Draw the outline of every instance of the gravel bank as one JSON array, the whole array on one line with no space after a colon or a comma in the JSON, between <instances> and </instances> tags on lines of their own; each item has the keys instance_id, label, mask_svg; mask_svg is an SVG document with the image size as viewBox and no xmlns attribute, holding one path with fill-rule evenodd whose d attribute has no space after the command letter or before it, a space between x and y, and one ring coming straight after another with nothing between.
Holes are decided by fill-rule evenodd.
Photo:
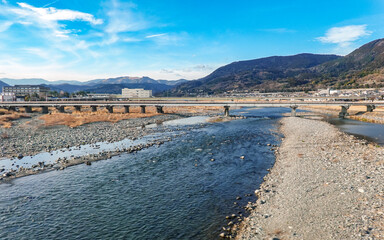
<instances>
[{"instance_id":1,"label":"gravel bank","mask_svg":"<svg viewBox=\"0 0 384 240\"><path fill-rule=\"evenodd\" d=\"M98 142L115 142L126 138L135 139L146 135L152 132L152 129L140 128L144 125L152 124L174 119L178 119L186 116L170 114L165 115L160 115L147 118L140 118L124 120L116 123L104 122L99 122L87 124L75 128L71 128L63 125L51 127L44 127L41 120L38 120L36 115L31 119L21 119L16 122L14 127L0 130L1 135L6 137L1 138L1 149L0 158L9 157L16 157L20 154L25 155L34 155L40 152L47 151L47 152L58 149L87 144L92 144Z\"/></svg>"},{"instance_id":2,"label":"gravel bank","mask_svg":"<svg viewBox=\"0 0 384 240\"><path fill-rule=\"evenodd\" d=\"M276 162L270 173L265 177L265 181L256 192L259 198L256 203L250 204L251 214L244 222L236 239L384 239L384 149L358 139L343 133L330 124L316 120L289 117L282 119L282 125L281 130L285 137L280 148L278 149Z\"/></svg>"}]
</instances>

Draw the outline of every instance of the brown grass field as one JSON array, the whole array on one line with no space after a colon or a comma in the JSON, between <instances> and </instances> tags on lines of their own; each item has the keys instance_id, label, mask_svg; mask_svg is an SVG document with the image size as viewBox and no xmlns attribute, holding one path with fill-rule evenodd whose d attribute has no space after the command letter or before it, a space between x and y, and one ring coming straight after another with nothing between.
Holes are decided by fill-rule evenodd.
<instances>
[{"instance_id":1,"label":"brown grass field","mask_svg":"<svg viewBox=\"0 0 384 240\"><path fill-rule=\"evenodd\" d=\"M156 112L156 107L146 107L146 113L141 113L141 107L130 107L130 113L124 113L124 108L114 107L114 113L110 113L105 109L100 109L96 112L92 112L90 107L83 107L80 111L76 111L74 107L66 107L66 113L61 113L54 108L50 108L50 113L37 117L39 119L44 121L44 126L48 126L65 125L71 127L76 127L85 124L95 122L116 122L127 119L150 117L161 114ZM222 107L207 107L201 106L195 107L163 107L164 113L175 114L203 114L210 111L222 111ZM30 117L30 115L25 113L22 107L19 112L16 112L0 109L0 125L4 128L10 128L12 125L12 121L19 119L19 118ZM39 112L41 108L32 108L33 112Z\"/></svg>"},{"instance_id":2,"label":"brown grass field","mask_svg":"<svg viewBox=\"0 0 384 240\"><path fill-rule=\"evenodd\" d=\"M160 114L156 112L156 107L146 107L146 113L141 113L140 107L130 107L130 113L124 113L124 108L114 108L114 113L110 113L105 109L98 110L97 112L93 112L88 108L83 108L81 112L73 110L75 108L67 108L66 110L72 111L72 114L68 113L60 113L55 110L53 110L51 114L42 115L39 119L43 120L45 126L65 125L71 127L76 127L85 124L95 122L116 122L127 119L140 118L155 116ZM203 113L210 110L218 110L218 107L165 107L164 110L165 113L177 114L190 113Z\"/></svg>"},{"instance_id":3,"label":"brown grass field","mask_svg":"<svg viewBox=\"0 0 384 240\"><path fill-rule=\"evenodd\" d=\"M29 115L22 113L15 112L2 109L0 109L0 125L4 128L10 128L12 125L12 121L22 118L26 118L30 117Z\"/></svg>"}]
</instances>

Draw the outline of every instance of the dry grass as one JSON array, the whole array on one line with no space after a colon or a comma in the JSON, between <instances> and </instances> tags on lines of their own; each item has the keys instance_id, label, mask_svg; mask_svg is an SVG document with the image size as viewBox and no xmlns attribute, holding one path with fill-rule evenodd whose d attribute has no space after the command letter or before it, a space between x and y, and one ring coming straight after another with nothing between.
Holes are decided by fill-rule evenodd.
<instances>
[{"instance_id":1,"label":"dry grass","mask_svg":"<svg viewBox=\"0 0 384 240\"><path fill-rule=\"evenodd\" d=\"M10 128L12 125L12 121L22 118L29 118L30 116L26 114L23 113L13 112L8 111L3 114L5 115L0 115L0 126L1 124L3 128Z\"/></svg>"},{"instance_id":2,"label":"dry grass","mask_svg":"<svg viewBox=\"0 0 384 240\"><path fill-rule=\"evenodd\" d=\"M72 114L64 113L55 113L43 115L39 119L43 120L45 126L65 125L71 127L76 127L84 124L96 122L112 122L114 123L126 119L138 118L149 117L154 116L159 114L155 113L143 113L145 114L140 113L118 114L112 114L98 111L100 112L89 113L85 112L86 113L78 112Z\"/></svg>"},{"instance_id":3,"label":"dry grass","mask_svg":"<svg viewBox=\"0 0 384 240\"><path fill-rule=\"evenodd\" d=\"M100 109L96 112L91 112L91 108L87 107L82 108L80 112L75 110L75 108L71 107L67 107L65 111L72 112L72 114L68 113L59 113L55 108L51 108L52 113L41 116L39 119L43 120L45 126L65 125L71 127L76 127L84 124L96 122L117 122L126 119L149 117L159 115L156 111L156 107L146 107L146 113L141 113L141 107L130 107L130 113L124 113L124 108L114 108L114 113L110 113L105 109ZM203 113L207 111L216 111L223 108L219 107L164 107L163 109L165 113Z\"/></svg>"}]
</instances>

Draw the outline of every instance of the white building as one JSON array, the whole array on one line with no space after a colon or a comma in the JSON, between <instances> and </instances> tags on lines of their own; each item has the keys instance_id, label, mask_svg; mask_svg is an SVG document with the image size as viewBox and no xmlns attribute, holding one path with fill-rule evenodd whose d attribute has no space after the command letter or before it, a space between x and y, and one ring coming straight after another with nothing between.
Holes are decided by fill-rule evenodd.
<instances>
[{"instance_id":1,"label":"white building","mask_svg":"<svg viewBox=\"0 0 384 240\"><path fill-rule=\"evenodd\" d=\"M2 92L1 94L0 92L0 102L3 102L16 101L16 97L15 93L6 92Z\"/></svg>"},{"instance_id":2,"label":"white building","mask_svg":"<svg viewBox=\"0 0 384 240\"><path fill-rule=\"evenodd\" d=\"M152 97L152 90L137 89L133 89L126 88L122 89L122 98L147 98Z\"/></svg>"}]
</instances>

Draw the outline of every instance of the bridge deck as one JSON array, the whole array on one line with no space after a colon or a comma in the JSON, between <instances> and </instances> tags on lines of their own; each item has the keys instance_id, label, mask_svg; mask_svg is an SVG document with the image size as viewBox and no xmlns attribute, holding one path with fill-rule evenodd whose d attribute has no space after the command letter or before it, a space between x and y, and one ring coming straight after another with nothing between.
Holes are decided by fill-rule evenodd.
<instances>
[{"instance_id":1,"label":"bridge deck","mask_svg":"<svg viewBox=\"0 0 384 240\"><path fill-rule=\"evenodd\" d=\"M270 107L311 106L340 106L344 105L359 106L373 105L378 106L384 106L384 102L360 101L361 102L347 101L331 101L327 102L313 101L249 101L245 102L229 101L70 101L50 101L46 102L42 101L36 102L0 102L0 107L6 108L9 107L48 107L71 106L110 106L162 106L166 107L168 106L172 107L179 106L213 106L246 107Z\"/></svg>"}]
</instances>

